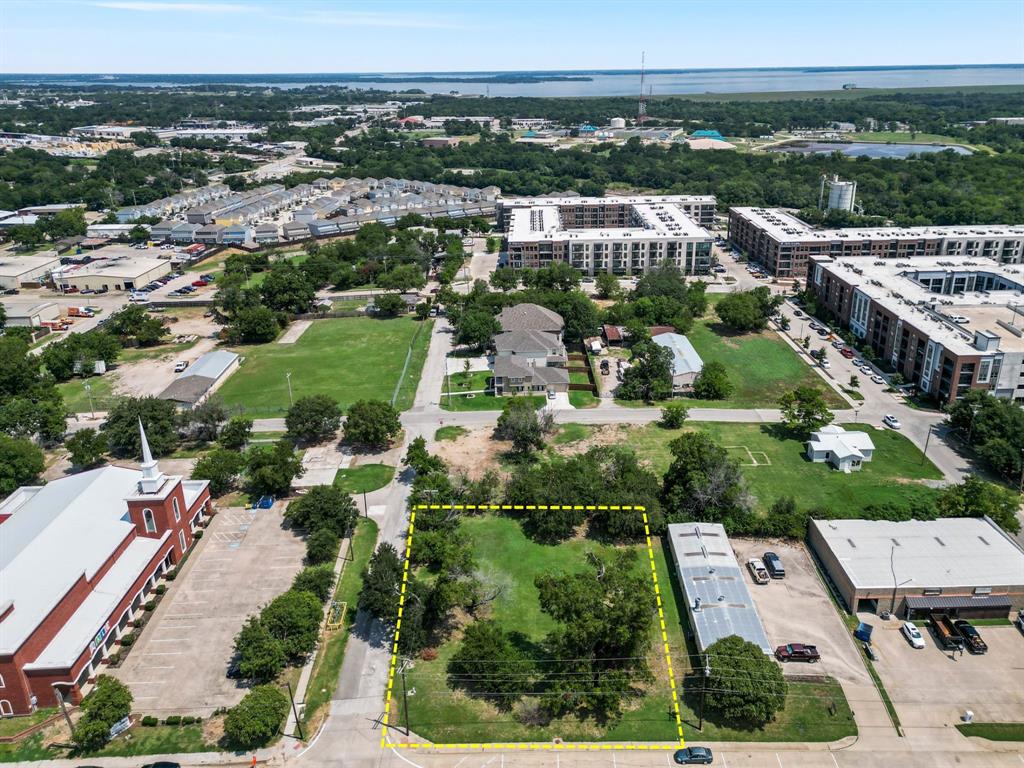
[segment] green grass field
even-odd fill
[[[87,379],[75,378],[57,385],[58,389],[63,397],[66,410],[70,413],[89,413],[91,409],[97,411],[105,411],[112,407],[117,398],[114,394],[110,375],[91,377]],[[87,383],[91,389],[91,405],[89,394],[85,388]]]
[[[283,415],[290,404],[286,373],[290,372],[294,398],[317,394],[326,394],[337,399],[343,409],[360,399],[390,400],[403,367],[409,346],[419,328],[408,370],[395,405],[401,410],[411,407],[429,343],[432,322],[422,323],[409,317],[392,319],[344,318],[314,321],[295,344],[272,343],[235,348],[244,358],[240,368],[217,393],[226,406],[239,406],[252,416]]]
[[[466,428],[459,426],[445,426],[437,429],[435,433],[434,440],[439,441],[456,440],[463,435],[468,434],[468,430]]]
[[[593,432],[594,428],[589,425],[574,423],[568,423],[560,426],[550,442],[556,445],[563,445],[582,440],[590,436]]]
[[[334,480],[334,485],[349,494],[356,494],[373,491],[388,485],[394,476],[395,468],[391,466],[382,464],[366,464],[351,468],[338,470]]]
[[[707,422],[685,427],[706,432],[744,465],[751,464],[751,453],[759,465],[742,467],[756,501],[755,508],[764,512],[778,497],[791,495],[800,507],[826,506],[835,511],[853,513],[870,505],[903,504],[911,497],[931,499],[937,492],[916,481],[926,479],[941,479],[941,472],[907,439],[895,431],[875,429],[865,425],[844,424],[847,429],[858,429],[869,432],[876,447],[873,460],[863,464],[862,471],[846,474],[832,469],[824,463],[812,463],[805,458],[803,441],[790,437],[776,437],[771,425],[720,423]],[[635,449],[640,457],[650,462],[652,470],[661,476],[670,464],[669,442],[684,430],[667,430],[654,425],[630,429],[626,443]]]

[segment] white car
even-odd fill
[[[829,361],[825,359],[823,359],[819,361],[819,363],[820,367],[824,369],[829,369],[831,366]]]
[[[870,380],[875,383],[880,385],[885,383],[885,379],[881,376],[877,375],[873,375]]]
[[[898,418],[890,414],[886,414],[882,420],[884,424],[892,429],[897,430],[901,429],[901,423]]]
[[[871,366],[865,364],[865,365],[861,366],[862,373],[863,372],[869,374],[874,374],[874,370]]]
[[[906,621],[901,626],[902,633],[913,648],[918,649],[925,649],[925,644],[924,637],[917,627],[910,621]]]
[[[188,361],[178,361],[174,367],[174,372],[179,373],[185,371],[189,365]]]

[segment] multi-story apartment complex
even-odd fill
[[[704,227],[714,222],[715,200],[714,196],[637,196],[633,197],[590,197],[504,199],[497,202],[497,223],[505,233],[509,265],[514,268],[540,268],[561,260],[589,275],[601,272],[624,275],[646,272],[652,267],[668,261],[687,274],[705,274],[711,265],[711,236]]]
[[[1024,403],[1024,269],[1003,264],[991,259],[959,257],[916,257],[903,260],[849,260],[818,256],[812,258],[808,285],[827,309],[907,381],[945,405],[973,389],[984,389],[999,397]]]
[[[987,258],[1005,264],[1021,263],[1024,258],[1024,225],[953,225],[947,226],[816,229],[783,210],[751,207],[730,208],[728,237],[731,243],[745,252],[749,260],[761,264],[770,274],[783,278],[806,278],[811,258],[822,256],[834,258],[862,257],[876,259],[902,259],[914,257],[952,257]]]

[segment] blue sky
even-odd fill
[[[651,68],[1014,63],[1024,61],[1024,0],[859,0],[855,3],[837,0],[675,0],[482,0],[349,2],[305,0],[181,0],[0,0],[0,72],[61,72],[216,73],[525,70],[533,69],[636,68],[643,49]]]

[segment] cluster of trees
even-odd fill
[[[1012,401],[997,398],[982,390],[972,390],[948,409],[948,422],[973,447],[980,458],[991,470],[1012,482],[1019,483],[1024,475],[1024,410]]]
[[[306,560],[309,565],[333,564],[337,556],[341,540],[351,534],[358,517],[358,511],[350,496],[334,486],[316,486],[306,494],[289,503],[284,516],[291,525],[306,532]]]
[[[96,680],[94,688],[83,699],[80,706],[83,713],[81,718],[76,722],[72,734],[72,739],[76,747],[83,752],[92,752],[100,749],[110,740],[110,730],[112,726],[130,714],[133,701],[131,693],[123,683],[115,678],[101,674]]]
[[[71,208],[59,212],[51,216],[41,217],[33,224],[19,225],[11,228],[9,235],[14,242],[27,246],[33,246],[48,240],[54,241],[67,237],[84,235],[86,231],[86,225],[83,208]]]
[[[726,327],[738,332],[762,331],[785,299],[779,295],[772,295],[770,288],[766,286],[760,286],[749,291],[728,293],[715,305],[715,312]]]
[[[599,294],[620,300],[606,311],[605,322],[623,326],[632,341],[644,341],[649,339],[648,327],[657,325],[674,327],[677,332],[684,334],[690,331],[694,319],[703,316],[707,309],[706,284],[698,280],[687,283],[683,274],[676,266],[666,263],[651,270],[639,279],[634,289],[628,295],[622,296],[617,279],[609,275],[600,275],[597,284]]]
[[[38,435],[45,443],[59,441],[65,432],[65,410],[63,400],[53,376],[42,364],[40,356],[30,354],[28,341],[25,334],[14,333],[14,329],[7,329],[0,338],[0,434],[14,438],[6,447],[12,452],[0,451],[0,485],[6,484],[3,477],[24,477],[37,463],[34,458],[38,450],[29,440]],[[21,469],[14,467],[15,457],[22,457],[17,463]],[[27,479],[35,477],[32,473]]]

